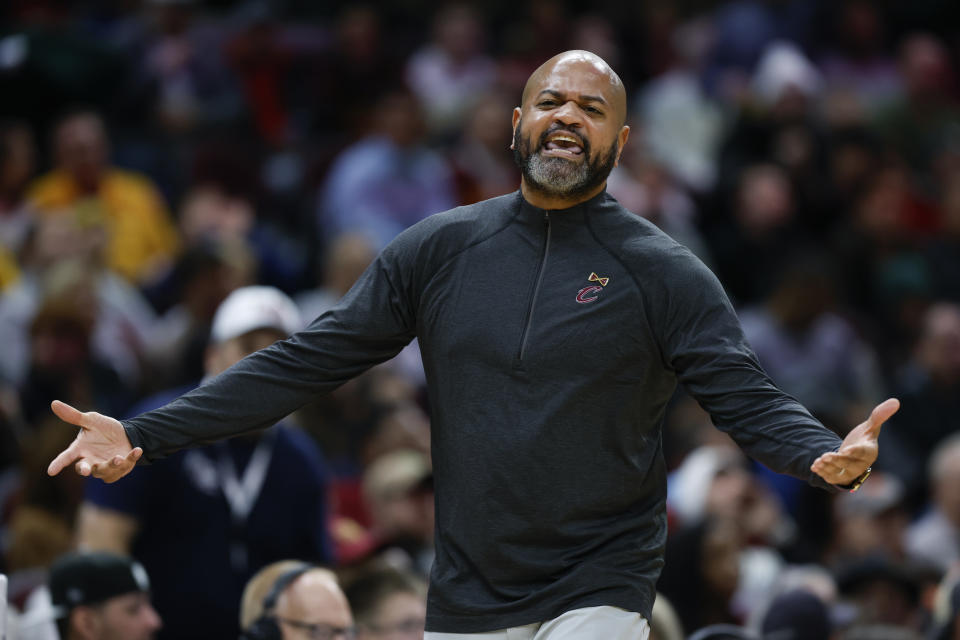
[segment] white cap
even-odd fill
[[[289,335],[303,328],[304,324],[298,308],[290,298],[278,289],[267,286],[249,286],[234,290],[219,306],[214,316],[211,331],[211,342],[220,343],[258,329],[273,329]]]
[[[753,88],[757,95],[767,104],[773,104],[791,87],[808,97],[814,97],[821,89],[823,84],[821,74],[797,46],[787,42],[777,41],[767,47],[760,60],[753,78]]]

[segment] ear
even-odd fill
[[[71,635],[82,640],[95,640],[100,634],[100,628],[101,626],[98,611],[91,607],[82,605],[74,608],[70,614],[70,623]]]
[[[619,162],[625,145],[629,136],[630,130],[630,126],[623,126],[620,131],[618,135],[618,150],[617,155],[614,166],[619,166]]]
[[[512,128],[511,143],[509,148],[512,150],[514,149],[514,145],[513,141],[515,137],[517,127],[521,117],[521,111],[520,107],[515,107],[513,111],[512,118]]]

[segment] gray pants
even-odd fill
[[[594,638],[605,640],[647,640],[649,636],[649,624],[639,613],[631,612],[611,606],[600,606],[571,610],[549,621],[494,631],[468,634],[429,632],[425,634],[424,640],[587,640]]]

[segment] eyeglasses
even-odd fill
[[[392,625],[386,626],[377,625],[369,623],[362,625],[377,635],[395,634],[411,635],[418,634],[423,634],[425,625],[423,619],[411,618],[407,619]]]
[[[316,624],[278,617],[274,618],[279,622],[288,625],[299,630],[312,640],[355,640],[355,629],[352,627],[338,627],[321,623]]]

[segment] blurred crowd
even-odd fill
[[[607,191],[688,247],[717,273],[736,307],[751,345],[773,379],[840,435],[864,419],[875,402],[895,395],[903,406],[885,427],[873,476],[858,493],[833,495],[774,474],[745,458],[680,389],[668,412],[662,442],[668,467],[670,533],[652,637],[751,638],[960,638],[960,50],[960,3],[928,0],[598,0],[587,7],[561,0],[468,3],[179,0],[9,0],[0,7],[0,567],[10,578],[10,602],[29,614],[55,560],[78,548],[133,556],[146,567],[159,622],[146,625],[161,638],[233,638],[262,615],[240,617],[244,586],[265,567],[274,567],[253,598],[260,614],[288,559],[334,569],[318,583],[343,583],[358,626],[376,588],[363,586],[370,572],[389,570],[422,579],[430,568],[433,530],[429,404],[416,345],[265,432],[169,456],[114,485],[45,473],[47,463],[76,435],[49,413],[53,398],[120,418],[158,406],[247,354],[304,326],[332,305],[395,234],[430,214],[516,190],[520,179],[510,153],[510,116],[529,73],[553,54],[572,47],[594,51],[619,72],[627,88],[631,137]],[[369,637],[421,637],[422,617],[402,634]],[[422,603],[420,583],[401,591]]]

